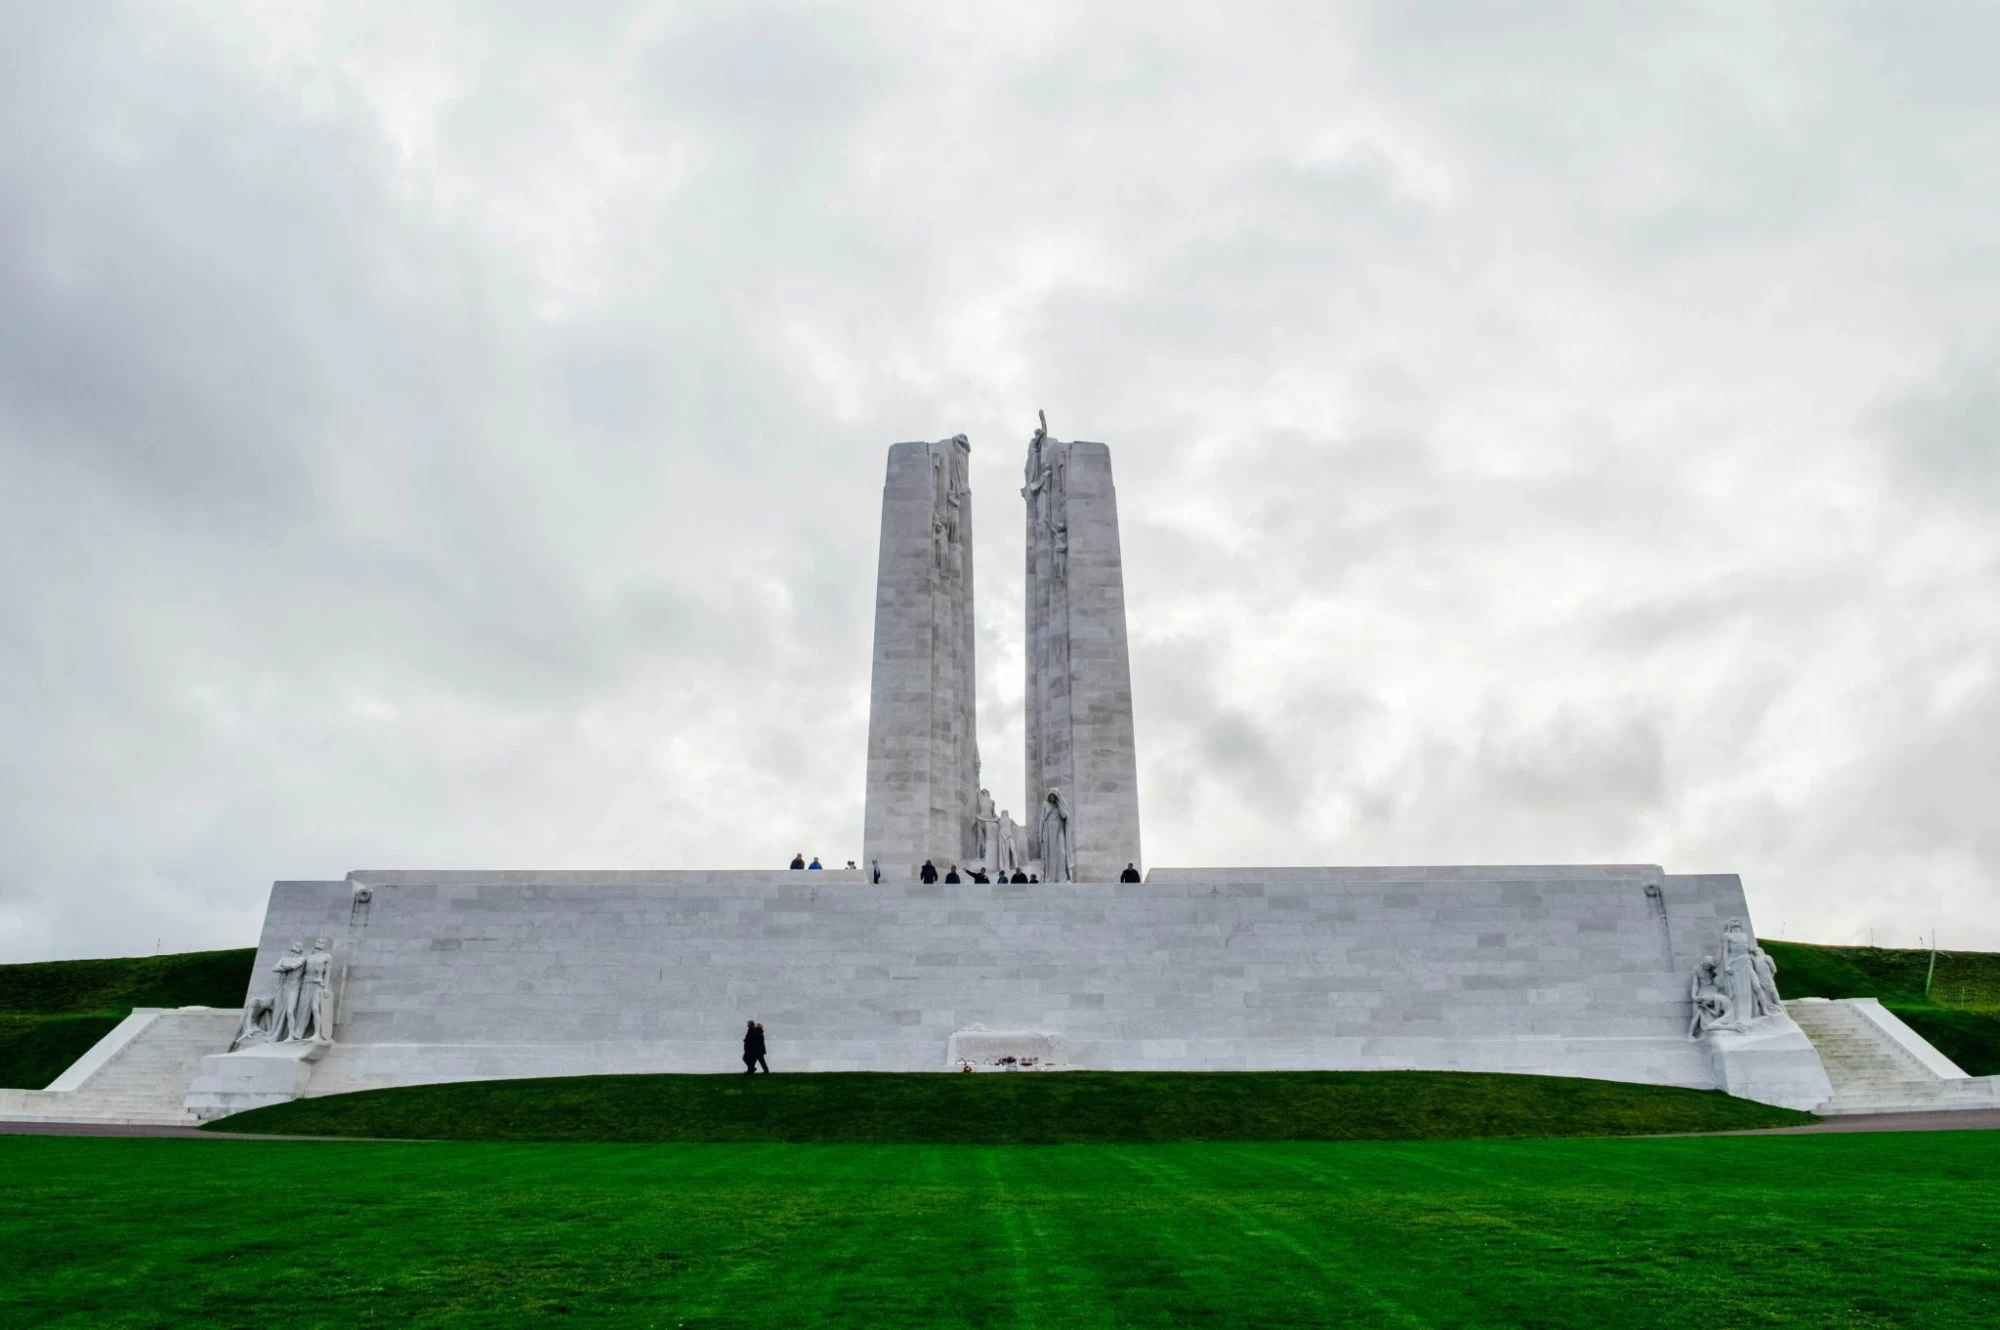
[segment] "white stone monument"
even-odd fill
[[[1142,863],[1132,702],[1120,540],[1109,449],[1103,443],[1063,442],[1048,435],[1045,415],[1029,444],[1022,494],[1027,506],[1025,752],[1028,858],[1041,861],[1044,881],[1115,881],[1127,863]],[[1068,853],[1052,855],[1043,840],[1045,826],[1063,829]],[[1062,817],[1050,817],[1050,796],[1060,791]]]
[[[744,1021],[764,1022],[774,1070],[1118,1070],[1429,1069],[1553,1074],[1698,1087],[1809,1109],[1831,1093],[1817,1051],[1777,998],[1774,966],[1754,942],[1741,881],[1731,874],[1670,874],[1651,864],[1330,868],[1154,868],[1142,883],[1117,880],[1141,855],[1121,554],[1108,448],[1053,439],[1043,426],[1031,440],[1027,469],[1027,797],[1019,823],[979,786],[968,442],[961,436],[889,449],[877,587],[863,858],[870,871],[372,871],[272,886],[249,1002],[231,1052],[222,1025],[185,1094],[186,1111],[205,1117],[298,1096],[454,1080],[663,1071],[738,1074]],[[918,885],[920,864],[968,866],[983,856],[993,869],[1039,866],[1045,881]]]
[[[880,865],[884,883],[910,883],[928,858],[942,875],[951,863],[969,865],[977,855],[979,827],[972,523],[968,477],[970,445],[963,434],[939,441],[895,444],[889,451],[880,537],[863,838],[863,861]]]

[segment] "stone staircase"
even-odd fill
[[[202,1057],[226,1051],[241,1020],[241,1009],[190,1007],[177,1009],[139,1008],[45,1090],[0,1090],[0,1121],[51,1121],[193,1126],[197,1119],[184,1108],[184,1099]]]
[[[1873,998],[1836,1000],[1796,999],[1785,1002],[1785,1010],[1813,1042],[1833,1088],[1833,1098],[1818,1111],[1824,1115],[1922,1111],[2000,1107],[2000,1077],[1970,1077]]]

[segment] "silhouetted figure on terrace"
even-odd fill
[[[920,870],[920,880],[926,884],[935,884],[938,880],[938,873],[933,863],[927,859]]]
[[[748,1022],[743,1041],[743,1059],[746,1074],[754,1074],[760,1066],[766,1074],[770,1073],[766,1055],[766,1046],[764,1030],[760,1023],[753,1020]]]
[[[1121,874],[1120,879],[1121,883],[1137,883],[1143,881],[1134,864],[1128,862],[1128,864]]]

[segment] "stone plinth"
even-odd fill
[[[314,1064],[324,1056],[330,1046],[311,1042],[289,1042],[259,1046],[203,1058],[189,1086],[184,1108],[196,1118],[204,1121],[302,1097],[308,1089]]]
[[[1717,1088],[1707,1048],[1688,1037],[1687,974],[1725,919],[1745,914],[1741,885],[1733,875],[1673,876],[1647,865],[1341,869],[1255,881],[1257,870],[1164,870],[1145,883],[873,885],[849,873],[365,872],[344,881],[278,883],[273,889],[255,973],[261,976],[298,937],[331,936],[346,963],[334,1044],[309,1074],[308,1095],[400,1084],[483,1078],[659,1071],[740,1074],[739,1034],[748,1018],[767,1025],[773,1069],[940,1071],[973,1028],[1058,1040],[1064,1066],[1107,1070],[1436,1069],[1538,1073]],[[356,883],[372,889],[365,914],[354,907]]]
[[[1811,1111],[1824,1107],[1832,1097],[1832,1087],[1816,1048],[1796,1023],[1784,1015],[1767,1016],[1740,1032],[1717,1030],[1705,1035],[1717,1088],[1735,1096],[1783,1107]]]

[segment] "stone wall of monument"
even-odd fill
[[[1549,1073],[1713,1088],[1716,1076],[1704,1047],[1688,1039],[1688,971],[1730,918],[1747,913],[1734,875],[1678,876],[1643,864],[1599,867],[1172,871],[1140,884],[874,886],[849,873],[363,873],[341,882],[280,882],[273,887],[252,993],[271,986],[270,967],[293,941],[328,936],[338,961],[337,1042],[313,1070],[308,1094],[454,1079],[642,1071],[737,1072],[743,1022],[764,1021],[777,1070],[945,1070],[952,1041],[1041,1048],[1058,1065],[1111,1069],[1425,1068]]]
[[[1026,564],[1025,803],[1031,857],[1041,858],[1045,880],[1109,881],[1141,858],[1134,732],[1121,547],[1109,449],[1102,443],[1066,442],[1040,435],[1030,444],[1026,492]],[[1057,789],[1067,801],[1072,863],[1068,874],[1056,869],[1044,840],[1046,796]]]
[[[864,863],[879,859],[887,881],[910,882],[923,860],[970,862],[977,786],[976,690],[972,519],[968,477],[969,447],[963,435],[933,443],[902,443],[889,449],[880,538],[863,839]]]

